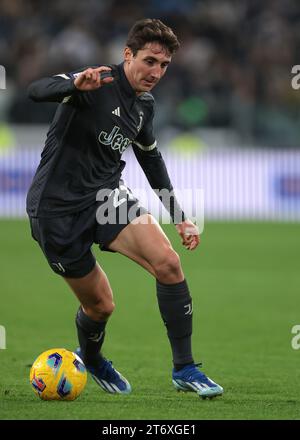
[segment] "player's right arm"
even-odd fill
[[[87,92],[95,90],[102,86],[102,85],[113,81],[113,76],[103,76],[104,72],[110,72],[111,68],[105,66],[101,66],[96,68],[88,68],[80,72],[66,74],[66,73],[56,75],[52,77],[47,77],[33,82],[28,89],[28,94],[31,99],[37,102],[62,102],[67,97],[75,95],[81,92]]]

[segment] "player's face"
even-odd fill
[[[139,93],[150,91],[156,85],[166,72],[168,66],[171,61],[171,57],[165,48],[158,43],[154,42],[145,45],[143,49],[138,50],[135,56],[133,56],[131,49],[126,46],[124,54],[125,59],[125,63],[124,67],[127,78],[135,91]]]

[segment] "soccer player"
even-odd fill
[[[73,73],[64,73],[36,81],[29,86],[28,94],[36,102],[56,101],[60,103],[49,130],[39,165],[27,196],[27,208],[33,237],[39,244],[51,268],[64,278],[79,300],[80,306],[76,316],[76,323],[80,348],[78,352],[92,376],[102,389],[110,393],[128,393],[132,390],[130,384],[101,353],[107,322],[114,309],[113,294],[107,277],[91,251],[92,243],[98,243],[101,249],[125,255],[146,269],[155,278],[158,304],[171,346],[174,367],[172,373],[173,384],[178,390],[193,391],[204,397],[213,397],[223,393],[223,389],[204,374],[194,362],[191,345],[192,325],[192,301],[178,255],[158,223],[137,200],[121,179],[121,173],[126,163],[120,159],[125,149],[131,147],[153,190],[168,190],[170,196],[169,203],[160,195],[161,200],[168,210],[185,247],[191,251],[199,245],[199,235],[197,227],[185,216],[176,199],[163,158],[157,147],[152,127],[154,111],[154,99],[150,92],[165,74],[173,55],[179,47],[178,39],[171,29],[157,19],[145,19],[136,22],[130,30],[124,51],[124,61],[118,65],[101,65],[85,68]],[[112,221],[103,221],[104,216]]]

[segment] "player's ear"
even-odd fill
[[[124,50],[124,60],[129,63],[131,60],[133,56],[132,50],[128,47],[126,46]]]

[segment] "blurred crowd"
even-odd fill
[[[159,18],[174,29],[181,42],[181,48],[174,57],[166,76],[153,92],[159,109],[155,122],[157,129],[168,126],[185,131],[190,131],[202,127],[222,127],[235,129],[245,144],[254,144],[293,147],[300,146],[300,92],[291,88],[292,66],[300,63],[300,6],[298,0],[150,0],[143,2],[136,0],[51,0],[0,0],[0,64],[5,66],[7,74],[7,88],[2,105],[2,117],[8,121],[19,123],[48,123],[55,110],[55,104],[37,105],[29,101],[26,95],[26,87],[32,81],[38,78],[72,70],[92,64],[119,63],[122,59],[122,52],[128,31],[135,21],[144,17]]]

